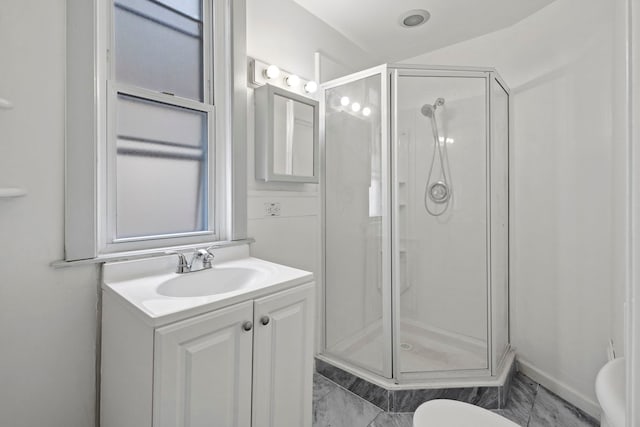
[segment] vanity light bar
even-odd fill
[[[313,95],[317,92],[318,86],[316,81],[303,79],[296,75],[284,70],[273,64],[266,63],[256,59],[250,59],[249,64],[249,73],[250,83],[255,87],[262,86],[268,83],[281,88],[310,97],[316,97]]]

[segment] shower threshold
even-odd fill
[[[498,375],[489,377],[438,379],[400,384],[391,379],[382,378],[365,370],[359,369],[327,355],[316,355],[316,371],[323,376],[387,412],[413,412],[423,402],[435,399],[452,399],[476,405],[488,409],[502,409],[508,402],[511,380],[515,372],[515,352],[511,349],[503,359]]]

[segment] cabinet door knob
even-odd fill
[[[269,316],[265,316],[267,315],[261,317],[260,322],[263,324],[261,325],[265,325],[265,326],[269,324],[270,320]]]
[[[253,327],[253,323],[250,321],[245,321],[242,325],[242,329],[245,331],[250,331]]]

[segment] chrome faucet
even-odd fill
[[[183,253],[176,251],[167,251],[166,254],[171,255],[178,255],[178,264],[176,269],[176,273],[181,274],[213,268],[212,267],[212,261],[215,256],[211,251],[214,246],[203,249],[198,249],[193,254],[190,262],[187,262],[187,258]],[[199,269],[194,269],[198,261],[201,265]]]

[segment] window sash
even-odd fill
[[[148,249],[167,246],[167,240],[174,240],[169,245],[181,245],[220,240],[219,226],[216,214],[216,173],[217,169],[215,147],[215,109],[213,105],[205,104],[195,101],[155,92],[110,81],[108,85],[107,116],[107,142],[102,155],[104,185],[101,210],[106,220],[101,221],[100,245],[102,253]],[[205,178],[208,184],[209,194],[207,200],[208,230],[143,236],[118,238],[116,229],[117,201],[116,163],[117,159],[117,137],[116,106],[118,94],[122,94],[178,107],[186,108],[202,112],[207,115],[208,138],[209,146],[207,160],[207,170]]]
[[[224,57],[218,55],[214,50],[214,45],[218,46],[214,41],[214,33],[218,37],[222,37],[221,31],[214,29],[214,25],[220,25],[216,15],[220,6],[216,4],[219,0],[202,0],[202,16],[200,20],[185,15],[185,19],[196,21],[201,23],[203,32],[202,53],[202,78],[203,98],[202,102],[206,104],[214,104],[214,92],[213,75],[214,69],[218,68],[213,61],[225,61]],[[116,82],[116,55],[112,54],[116,46],[115,33],[115,20],[116,0],[108,0],[109,11],[108,16],[108,33],[109,45],[107,49],[107,80]],[[168,10],[176,10],[163,3],[151,0],[150,1],[157,4],[161,4]]]
[[[109,253],[215,241],[222,237],[219,231],[222,225],[216,212],[219,187],[215,178],[220,164],[217,153],[219,149],[216,139],[214,97],[212,82],[213,78],[214,58],[212,51],[213,41],[213,8],[211,0],[204,0],[202,5],[203,39],[202,67],[203,71],[203,102],[196,100],[116,82],[115,55],[108,55],[108,62],[106,88],[106,142],[100,150],[99,158],[103,159],[99,164],[100,178],[98,208],[100,214],[98,241],[99,253]],[[208,150],[205,178],[208,184],[206,230],[167,234],[117,238],[116,222],[117,208],[117,177],[116,173],[117,151],[117,114],[116,107],[118,94],[130,96],[145,100],[154,101],[171,106],[180,107],[206,113]],[[109,17],[110,47],[115,47],[115,29],[114,25],[115,1],[111,0]]]

